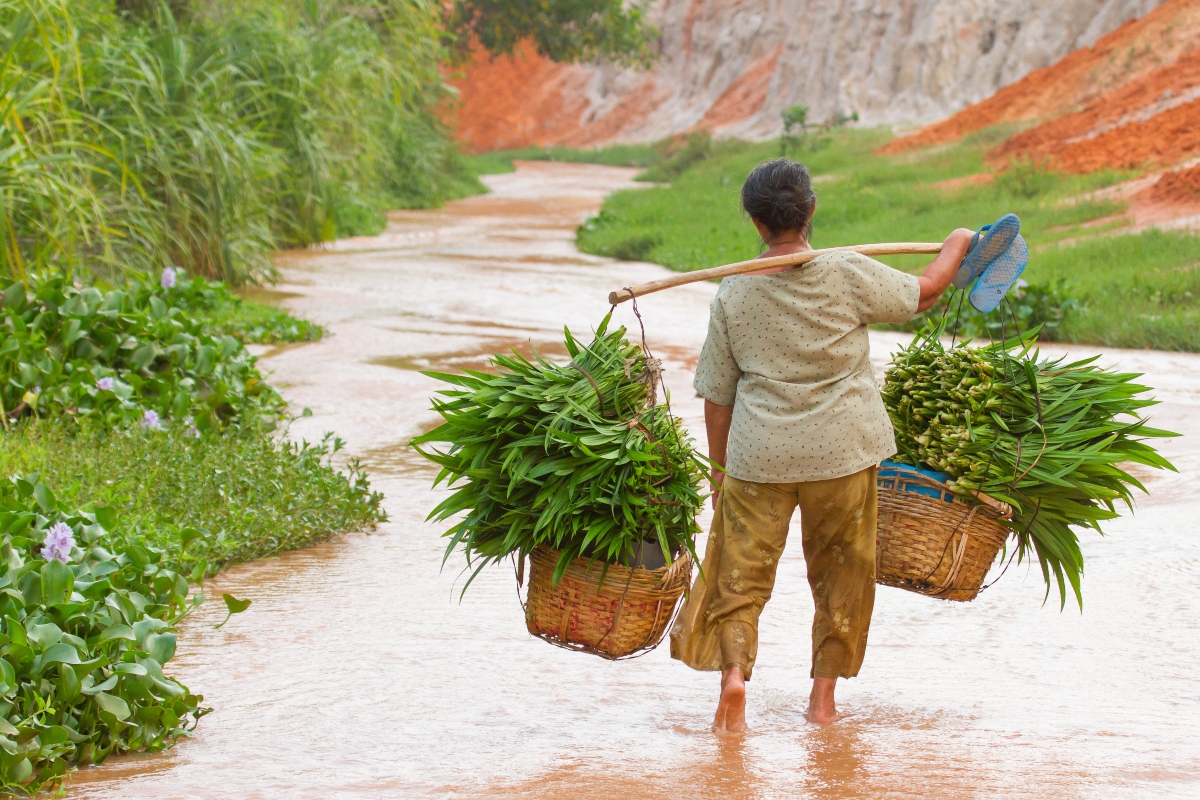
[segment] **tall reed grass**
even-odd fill
[[[427,206],[475,190],[475,180],[461,166],[434,112],[445,91],[438,69],[441,53],[434,8],[425,0],[381,0],[354,5],[336,0],[215,0],[179,21],[164,2],[115,3],[111,0],[0,0],[0,242],[4,269],[20,280],[30,268],[60,267],[104,274],[170,265],[235,284],[271,277],[270,250],[379,229],[387,208]]]

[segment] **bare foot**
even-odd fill
[[[837,721],[844,716],[837,712],[834,699],[834,691],[836,684],[836,678],[818,678],[814,679],[809,706],[806,717],[809,722],[816,724],[829,724]]]
[[[746,731],[745,712],[745,684],[742,670],[737,666],[724,671],[722,677],[720,699],[711,730],[717,733],[741,733]]]

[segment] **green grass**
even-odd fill
[[[1066,341],[1122,347],[1200,352],[1200,238],[1186,234],[1149,231],[1136,235],[1102,237],[1082,241],[1072,247],[1048,247],[1032,255],[1028,272],[1036,278],[1061,278],[1068,282],[1083,308],[1067,318],[1060,338]]]
[[[151,432],[139,430],[77,431],[70,425],[50,420],[32,420],[0,436],[0,475],[23,475],[37,471],[59,500],[71,507],[112,507],[122,523],[106,546],[116,553],[135,543],[160,548],[171,566],[194,579],[215,573],[227,565],[310,545],[342,532],[368,528],[385,518],[379,493],[371,492],[365,475],[353,464],[343,473],[329,465],[337,440],[314,446],[298,445],[277,437],[264,437],[256,430],[234,429],[198,438],[189,437],[182,429]]]
[[[1112,202],[1076,202],[1071,199],[1131,176],[1108,171],[1084,176],[1055,174],[1029,165],[1017,165],[991,183],[950,189],[934,184],[990,171],[982,157],[991,140],[984,134],[952,146],[892,157],[874,156],[873,151],[891,137],[885,130],[842,130],[821,139],[821,147],[789,155],[809,165],[818,197],[812,244],[819,247],[890,241],[940,241],[955,227],[977,228],[1008,212],[1018,213],[1033,255],[1024,278],[1039,285],[1062,278],[1070,295],[1081,302],[1055,336],[1062,341],[1200,352],[1200,273],[1200,239],[1189,235],[1160,233],[1122,234],[1103,219],[1121,212],[1125,206]],[[677,270],[699,269],[751,258],[762,251],[762,243],[739,207],[740,183],[756,163],[780,155],[778,141],[714,151],[679,175],[670,186],[620,192],[609,197],[600,214],[580,227],[576,241],[584,252],[653,261]],[[929,262],[927,257],[893,257],[882,259],[898,268],[914,270]]]

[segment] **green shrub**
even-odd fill
[[[163,667],[173,657],[176,645],[175,624],[204,599],[198,595],[188,601],[188,582],[163,564],[162,553],[151,547],[134,545],[114,554],[109,534],[117,519],[109,507],[89,512],[67,508],[35,475],[0,481],[0,619],[0,784],[5,790],[33,792],[54,785],[72,765],[99,763],[112,753],[162,749],[187,732],[207,710],[200,707],[202,698],[163,674]]]
[[[1047,165],[1029,160],[1015,160],[996,176],[994,187],[1000,194],[1023,199],[1033,199],[1050,192],[1062,181]]]
[[[661,155],[661,159],[636,178],[641,181],[660,183],[669,183],[695,165],[709,157],[712,151],[712,136],[708,130],[701,130],[693,133],[664,140],[656,146]]]
[[[627,261],[645,261],[654,249],[662,243],[662,237],[654,235],[632,237],[616,243],[611,249],[610,253],[612,257]]]
[[[171,293],[172,303],[198,319],[213,337],[232,336],[244,343],[267,344],[316,341],[324,335],[324,329],[314,322],[292,316],[284,309],[240,297],[232,292],[224,283],[207,281],[199,277],[186,281],[181,281]]]
[[[78,288],[61,275],[35,276],[28,285],[3,280],[3,342],[0,347],[0,398],[8,416],[25,409],[38,414],[64,412],[72,416],[97,418],[110,425],[138,422],[153,426],[163,419],[188,420],[200,432],[234,420],[273,422],[284,404],[277,394],[263,382],[251,356],[234,336],[213,336],[198,319],[176,303],[175,292],[187,296],[193,289],[161,288],[144,281],[122,289]]]

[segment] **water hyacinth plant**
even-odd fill
[[[458,519],[448,531],[447,557],[460,547],[476,571],[511,554],[527,555],[540,544],[561,551],[554,578],[558,581],[572,559],[583,556],[609,563],[627,563],[641,542],[657,543],[669,561],[680,549],[692,552],[697,513],[704,499],[698,488],[706,467],[681,425],[665,404],[656,404],[657,363],[649,362],[642,348],[626,340],[624,327],[608,332],[606,316],[589,345],[582,345],[566,330],[569,365],[556,364],[536,354],[533,362],[519,355],[492,357],[496,375],[471,370],[461,375],[425,373],[453,386],[433,402],[444,423],[412,441],[420,453],[442,467],[436,481],[455,490],[429,514],[432,520]],[[421,448],[432,443],[448,443],[446,451]]]
[[[47,561],[56,559],[67,564],[71,559],[71,553],[75,545],[73,532],[69,526],[61,522],[52,525],[46,534],[40,554]]]
[[[4,335],[0,350],[0,400],[6,420],[27,412],[59,412],[102,420],[108,424],[138,424],[153,430],[164,420],[191,418],[201,431],[236,420],[257,419],[270,427],[283,407],[280,397],[262,379],[251,353],[233,336],[213,334],[192,307],[197,305],[194,295],[204,290],[163,289],[153,281],[133,282],[127,288],[77,287],[63,275],[30,275],[28,284],[0,279],[0,330]],[[40,388],[36,406],[25,397],[34,386]]]
[[[112,753],[163,749],[190,730],[205,712],[200,698],[162,671],[176,651],[176,624],[203,600],[198,594],[190,598],[187,579],[165,566],[162,552],[147,546],[129,545],[115,553],[109,532],[118,524],[111,507],[89,512],[70,510],[34,475],[0,481],[0,789],[30,793],[54,787],[73,766],[101,762]]]
[[[1146,489],[1123,465],[1138,464],[1157,469],[1175,469],[1144,440],[1177,435],[1150,427],[1139,413],[1158,402],[1144,395],[1149,389],[1133,382],[1140,376],[1096,367],[1094,358],[1072,362],[1043,359],[1032,348],[1037,332],[979,348],[963,344],[947,349],[938,338],[945,332],[945,322],[928,328],[892,360],[882,392],[895,429],[899,461],[949,474],[948,488],[971,500],[975,490],[1012,505],[1018,559],[1036,556],[1049,590],[1053,582],[1065,604],[1067,582],[1082,604],[1080,581],[1084,565],[1074,527],[1088,527],[1102,533],[1101,522],[1118,517],[1117,501],[1132,509],[1132,489]]]

